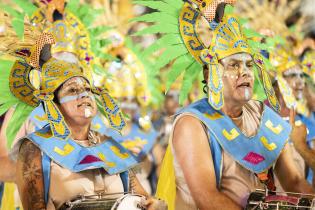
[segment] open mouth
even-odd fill
[[[242,87],[250,87],[251,86],[249,82],[245,82],[241,83],[241,84],[237,86],[237,88]]]
[[[89,102],[84,102],[80,104],[77,106],[79,107],[83,106],[88,107],[92,107],[92,104]]]

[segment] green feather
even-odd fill
[[[14,18],[11,23],[13,28],[15,31],[17,35],[20,39],[23,39],[24,35],[24,21],[22,21],[19,19]]]
[[[263,101],[267,99],[262,83],[260,79],[259,80],[259,75],[258,70],[256,67],[254,70],[255,81],[254,79],[254,87],[253,91],[255,98],[255,100]]]
[[[156,68],[161,68],[163,67],[176,58],[182,55],[187,54],[187,52],[188,52],[186,47],[182,45],[175,45],[173,46],[168,46],[168,48],[166,48],[162,55],[160,55],[155,64]]]
[[[23,11],[26,13],[28,17],[31,17],[37,9],[37,7],[32,3],[28,1],[24,0],[12,0],[18,5],[19,5],[20,8],[23,8]]]
[[[171,6],[172,6],[178,9],[179,11],[181,9],[184,3],[182,0],[164,0],[164,2],[165,2]]]
[[[150,26],[139,31],[134,34],[136,36],[140,36],[148,34],[163,33],[179,33],[178,28],[177,26],[172,24],[165,23],[163,24],[158,24]]]
[[[79,7],[79,1],[81,0],[71,0],[67,1],[67,7],[66,5],[67,9],[68,9],[72,11],[73,12],[78,11]]]
[[[173,45],[182,44],[182,40],[179,35],[180,34],[166,34],[156,41],[151,45],[144,50],[143,53],[144,56],[148,56],[157,51],[164,48],[164,46]]]
[[[176,59],[169,71],[167,73],[166,89],[166,93],[170,88],[171,86],[180,75],[183,72],[191,66],[194,62],[195,61],[191,59],[191,55],[190,54],[186,54]]]
[[[5,112],[9,111],[7,110],[15,104],[13,103],[8,103],[8,102],[4,104],[0,104],[0,116],[2,116]]]
[[[20,13],[14,9],[10,6],[6,5],[2,3],[0,5],[2,9],[6,12],[11,16],[17,18],[19,17],[20,19],[22,16],[23,20],[24,18],[23,14],[21,17],[21,13]]]
[[[243,32],[247,39],[248,38],[259,37],[263,37],[263,35],[261,35],[261,34],[257,32],[252,29],[248,28],[243,28]]]
[[[179,98],[179,103],[181,104],[185,103],[184,102],[187,98],[189,92],[190,92],[194,82],[198,75],[200,71],[197,70],[200,69],[201,71],[201,66],[198,62],[194,62],[185,72],[181,88]]]
[[[26,122],[27,119],[30,114],[34,109],[34,107],[32,107],[24,103],[19,103],[15,108],[13,115],[8,124],[7,131],[6,129],[7,140],[7,144],[8,148],[11,148],[11,146],[16,137],[16,135],[22,126],[22,124]]]
[[[158,22],[163,23],[174,24],[176,27],[178,24],[178,18],[164,13],[158,12],[153,12],[155,13],[151,13],[143,15],[142,16],[136,17],[131,20],[133,22],[141,22],[139,21],[146,22]]]
[[[135,1],[132,3],[148,7],[152,9],[158,10],[165,13],[173,16],[176,17],[178,16],[178,8],[174,7],[173,6],[162,1]]]

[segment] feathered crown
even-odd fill
[[[64,19],[48,23],[50,18],[50,11],[54,21],[55,14],[60,15],[63,11],[61,6],[64,6],[64,1],[52,1],[44,5],[38,11],[47,11],[46,15],[39,16],[48,20],[34,18],[38,13],[34,12],[38,9],[32,3],[21,1],[20,6],[27,11],[20,14],[10,7],[4,6],[6,11],[5,30],[0,36],[1,50],[3,54],[12,55],[16,58],[20,58],[14,63],[7,61],[2,62],[8,66],[2,70],[6,73],[3,78],[1,76],[1,87],[3,91],[0,98],[0,114],[3,114],[9,108],[14,105],[16,106],[13,116],[9,123],[8,135],[9,143],[13,140],[17,131],[33,109],[38,105],[41,100],[44,104],[46,113],[54,135],[64,140],[71,134],[61,114],[53,101],[53,92],[64,82],[68,79],[75,76],[80,76],[85,78],[90,82],[93,92],[99,96],[98,105],[102,114],[108,119],[112,128],[121,130],[125,124],[118,106],[105,89],[100,89],[93,86],[90,68],[86,66],[92,63],[88,63],[90,45],[99,52],[102,45],[102,39],[97,39],[100,43],[93,42],[90,44],[86,31],[80,32],[81,38],[79,42],[82,49],[75,52],[79,59],[80,63],[75,64],[51,58],[51,46],[55,41],[59,34],[67,34],[68,30],[76,26],[80,29],[80,22],[64,9],[63,15]],[[33,86],[30,76],[32,69],[37,69],[41,71],[41,87],[38,89]],[[24,41],[20,41],[21,34],[12,19],[22,21],[21,25],[24,30]],[[103,27],[89,27],[89,34],[99,34]],[[71,9],[79,7],[78,3],[74,3],[71,0],[68,5]],[[57,26],[59,23],[60,31],[52,29],[51,26]],[[83,14],[87,15],[91,18],[86,11],[87,7],[83,5],[84,10]],[[65,28],[62,26],[73,23],[70,28]],[[60,42],[68,40],[61,36]],[[86,55],[85,59],[81,60],[80,55]],[[55,33],[53,34],[44,32],[51,30]],[[82,15],[82,11],[78,10],[77,13]],[[59,52],[67,52],[65,48]],[[33,27],[35,22],[37,27]],[[27,17],[33,17],[31,20]],[[75,33],[79,32],[76,29]],[[72,40],[68,39],[73,44]]]
[[[165,2],[163,1],[135,1],[137,3],[159,11],[137,18],[138,21],[155,22],[155,24],[135,34],[142,35],[153,33],[163,33],[162,37],[152,45],[146,49],[144,53],[150,53],[162,48],[165,52],[158,58],[156,66],[160,68],[170,63],[173,63],[169,71],[167,84],[168,88],[176,79],[179,75],[184,74],[180,97],[180,102],[183,102],[191,88],[194,81],[202,70],[204,65],[208,65],[209,70],[208,81],[208,101],[210,105],[216,109],[221,109],[223,105],[223,84],[218,65],[218,60],[230,55],[241,52],[245,52],[251,54],[260,70],[260,73],[266,94],[274,109],[278,111],[280,107],[277,100],[268,75],[264,67],[264,59],[252,47],[244,34],[237,18],[233,16],[224,16],[224,8],[222,5],[235,1],[212,1],[200,0],[183,2],[179,0]],[[201,42],[196,29],[203,14],[208,14],[206,18],[213,32],[213,36],[209,49]],[[215,17],[215,11],[220,15],[214,19],[210,19]]]

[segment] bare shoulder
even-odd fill
[[[189,115],[184,115],[179,118],[175,123],[174,127],[173,136],[171,140],[174,148],[175,150],[176,156],[180,157],[180,153],[183,153],[183,155],[186,155],[187,151],[191,151],[191,154],[199,153],[202,149],[209,150],[209,144],[208,137],[203,124],[200,120],[193,116]]]
[[[181,116],[175,123],[174,126],[173,139],[173,143],[175,143],[175,145],[178,138],[179,136],[181,140],[184,137],[190,138],[191,137],[195,137],[206,136],[205,129],[204,131],[204,126],[200,120],[193,116],[189,115],[183,115],[185,116]]]

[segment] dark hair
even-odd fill
[[[208,66],[204,65],[203,68],[203,74],[204,80],[202,80],[203,86],[204,84],[203,89],[203,91],[206,95],[208,92],[208,88],[207,84],[208,80],[209,72]]]

